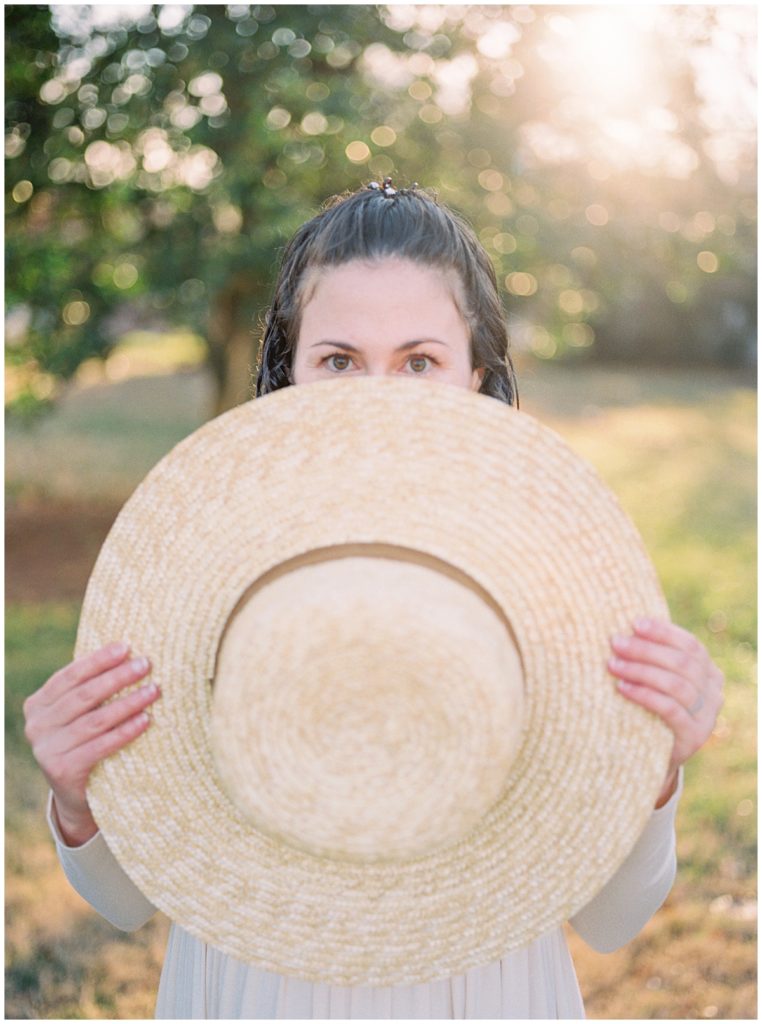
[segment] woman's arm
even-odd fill
[[[122,693],[150,672],[148,658],[128,659],[129,645],[116,642],[71,662],[55,673],[24,702],[25,734],[50,787],[47,818],[64,871],[75,890],[108,920],[121,930],[133,930],[144,924],[156,910],[126,876],[108,848],[89,809],[86,790],[90,771],[99,761],[127,745],[148,728],[150,720],[145,711],[159,696],[158,688],[150,684]]]
[[[124,872],[108,847],[99,830],[84,843],[75,847],[67,846],[62,837],[57,822],[52,790],[48,799],[47,820],[56,844],[57,852],[64,871],[72,887],[99,913],[114,926],[124,931],[133,931],[144,925],[156,911],[155,906],[145,897]]]
[[[619,691],[626,698],[659,716],[672,731],[674,742],[666,777],[647,825],[630,854],[607,885],[571,919],[571,924],[584,940],[599,952],[611,952],[631,940],[662,904],[673,884],[676,872],[674,821],[677,805],[683,786],[683,763],[706,742],[712,732],[723,701],[724,676],[699,640],[688,631],[664,619],[641,618],[634,621],[634,634],[613,636],[610,640],[615,653],[608,661],[609,669],[618,680]]]
[[[663,903],[673,884],[676,872],[675,833],[674,825],[677,806],[683,787],[683,769],[679,768],[676,790],[665,804],[653,811],[644,830],[629,855],[614,875],[598,894],[569,920],[575,930],[594,950],[603,953],[612,952],[632,940]]]

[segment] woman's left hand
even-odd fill
[[[657,808],[665,804],[676,788],[679,767],[704,744],[711,734],[724,701],[723,695],[724,675],[712,660],[704,645],[691,633],[665,619],[635,619],[633,636],[616,635],[611,638],[611,645],[615,653],[608,661],[610,672],[619,679],[617,685],[622,695],[658,715],[674,733],[674,744],[666,779],[656,804]]]

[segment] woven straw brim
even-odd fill
[[[656,717],[620,697],[606,668],[611,633],[628,631],[635,614],[668,615],[661,588],[635,528],[595,471],[548,428],[500,402],[451,385],[385,378],[322,382],[284,389],[219,416],[178,445],[147,477],[122,510],[103,547],[87,588],[75,650],[77,657],[119,637],[150,657],[162,695],[147,733],[95,769],[87,792],[96,820],[120,864],[150,900],[188,931],[235,958],[277,972],[337,985],[387,985],[440,979],[498,959],[567,920],[601,888],[628,854],[651,813],[671,750],[672,734]],[[406,861],[366,864],[310,854],[259,832],[230,801],[217,774],[211,743],[212,683],[220,637],[240,598],[257,580],[280,564],[330,547],[381,544],[423,553],[473,580],[503,612],[512,626],[525,671],[524,718],[519,750],[501,796],[470,832],[443,850]]]

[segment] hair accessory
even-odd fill
[[[666,602],[636,529],[592,468],[532,417],[485,395],[439,382],[376,376],[283,388],[237,407],[199,428],[158,463],[124,506],[103,545],[85,593],[75,651],[77,657],[119,637],[150,658],[162,695],[146,733],[95,767],[87,796],[105,840],[128,875],[153,903],[189,932],[235,958],[279,973],[339,985],[422,983],[493,962],[568,919],[600,890],[631,850],[650,815],[667,769],[673,735],[655,715],[621,697],[607,669],[609,638],[639,615],[665,616]]]
[[[392,178],[387,176],[383,180],[383,184],[379,184],[377,181],[373,181],[368,184],[367,188],[382,191],[385,196],[390,197],[399,194],[406,194],[413,191],[418,188],[418,183],[414,182],[410,187],[401,189],[394,188],[392,182]]]

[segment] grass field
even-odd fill
[[[674,620],[697,633],[727,676],[726,703],[711,741],[687,765],[685,790],[678,813],[678,879],[665,905],[633,942],[611,955],[594,954],[570,931],[570,942],[590,1018],[756,1019],[756,496],[756,406],[754,393],[729,374],[628,372],[527,366],[522,376],[522,408],[547,422],[596,465],[638,525],[662,579]],[[22,700],[71,657],[82,590],[103,535],[95,533],[76,560],[64,542],[45,546],[29,528],[34,519],[61,505],[60,529],[97,505],[114,511],[162,454],[204,420],[210,397],[209,381],[200,371],[99,383],[71,392],[56,415],[27,434],[12,425],[7,430],[8,545],[16,554],[8,562],[6,626],[6,1018],[136,1018],[151,1017],[168,922],[159,915],[135,935],[123,935],[101,919],[67,886],[43,820],[46,788],[23,738]]]

